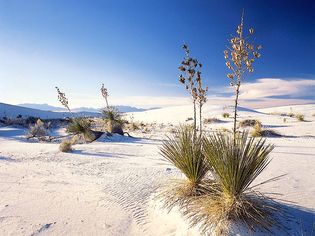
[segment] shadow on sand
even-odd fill
[[[126,154],[124,153],[116,153],[98,152],[89,152],[82,150],[77,150],[77,149],[70,152],[73,154],[88,156],[91,156],[105,158],[124,158],[133,157],[137,155]]]

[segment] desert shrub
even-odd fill
[[[138,124],[135,122],[131,122],[128,126],[130,130],[135,131],[135,130],[139,130],[140,129],[139,124]]]
[[[292,112],[288,112],[290,113],[286,114],[290,117],[294,117],[296,115]]]
[[[25,121],[27,125],[28,124],[29,125],[30,124],[34,124],[41,118],[31,116],[29,117],[27,117]]]
[[[261,122],[259,120],[253,119],[246,119],[239,122],[239,124],[240,127],[252,127],[256,125],[258,123],[261,127]]]
[[[73,144],[72,140],[65,139],[60,143],[59,150],[62,152],[70,152],[74,149],[72,149],[72,144]]]
[[[95,136],[91,129],[91,122],[89,119],[85,118],[74,118],[73,120],[72,118],[68,126],[67,131],[68,132],[71,134],[78,135],[83,135],[84,139],[89,142],[95,140]]]
[[[253,230],[260,229],[270,231],[273,225],[278,224],[275,213],[279,210],[273,206],[274,202],[269,200],[270,198],[257,191],[251,186],[253,182],[267,166],[270,162],[269,153],[273,150],[274,146],[269,144],[265,144],[265,140],[261,139],[249,138],[247,132],[237,136],[235,140],[232,134],[215,133],[203,140],[204,156],[207,163],[211,168],[212,175],[216,184],[209,188],[208,194],[198,196],[188,204],[185,213],[190,219],[193,225],[201,225],[203,232],[216,234],[229,235],[230,224],[245,224],[249,230]]]
[[[171,208],[176,204],[182,205],[186,201],[192,196],[198,195],[199,191],[200,191],[202,182],[208,170],[208,166],[204,163],[204,156],[202,152],[202,140],[200,136],[195,136],[193,127],[189,126],[181,126],[177,131],[177,132],[164,141],[160,150],[161,153],[164,158],[178,169],[187,178],[182,181],[176,181],[171,184],[171,186],[168,185],[167,189],[162,194],[163,198],[164,196],[166,206]]]
[[[315,113],[313,113],[312,116],[315,116]]]
[[[223,114],[222,112],[222,117],[225,118],[229,118],[230,116],[230,114],[226,112],[224,112]]]
[[[295,114],[296,119],[299,121],[305,121],[304,116],[303,114]]]
[[[205,120],[204,118],[204,123],[207,124],[214,123],[218,123],[222,121],[217,118],[206,118]]]
[[[47,136],[48,134],[48,130],[45,126],[44,122],[43,122],[39,119],[38,119],[35,124],[30,126],[28,132],[27,137],[29,138],[36,137],[40,137]]]
[[[256,123],[253,130],[252,129],[251,135],[254,137],[262,137],[263,135],[262,127],[260,123]]]
[[[192,117],[187,117],[189,118],[186,118],[185,122],[186,120],[186,122],[194,120]]]
[[[269,129],[263,129],[261,124],[260,123],[256,123],[252,131],[251,132],[251,136],[254,137],[279,137],[282,135],[277,132],[273,130]]]

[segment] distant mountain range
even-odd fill
[[[26,103],[18,105],[14,105],[2,103],[0,103],[0,120],[4,117],[15,118],[19,116],[26,117],[38,117],[44,119],[57,119],[61,118],[70,117],[71,115],[65,108],[57,107],[46,104],[38,104]],[[73,109],[74,116],[79,117],[100,117],[101,115],[100,109],[91,108],[87,108],[81,107],[83,108],[79,108]],[[127,106],[117,106],[120,112],[137,112],[144,111],[147,109],[143,109]]]
[[[48,104],[42,104],[28,103],[24,103],[22,104],[18,104],[18,106],[26,107],[28,108],[37,109],[45,111],[51,111],[64,112],[68,111],[66,109],[62,107],[58,107],[52,106]],[[127,112],[138,112],[148,110],[148,109],[138,108],[130,106],[125,106],[119,105],[121,106],[116,106],[119,111],[124,113]],[[101,108],[82,107],[78,107],[80,108],[75,108],[71,110],[74,112],[87,112],[100,113]],[[149,109],[154,109],[155,108],[151,108]]]

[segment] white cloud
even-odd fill
[[[277,78],[263,78],[251,83],[244,83],[241,87],[241,93],[240,97],[243,99],[258,99],[271,97],[278,96],[286,96],[294,98],[302,98],[308,96],[314,95],[315,85],[315,80],[305,79],[288,80]]]

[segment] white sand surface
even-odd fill
[[[132,138],[116,136],[109,138],[105,136],[90,144],[75,145],[74,153],[63,153],[58,150],[59,143],[44,143],[30,142],[25,139],[25,130],[17,128],[0,127],[0,235],[158,235],[198,235],[198,229],[188,229],[188,224],[176,210],[169,213],[160,209],[152,197],[159,183],[180,175],[178,171],[163,160],[159,153],[159,146],[165,135],[164,129],[159,130],[158,124],[150,133],[138,131],[130,134],[141,138]],[[295,118],[285,117],[287,122],[283,121],[284,116],[269,113],[282,112],[290,112],[290,108],[284,107],[264,109],[257,111],[242,108],[239,114],[241,119],[248,118],[258,118],[264,126],[275,130],[285,136],[278,138],[268,138],[268,142],[274,143],[276,147],[271,155],[273,160],[264,173],[258,178],[257,182],[286,173],[282,179],[264,186],[263,190],[283,194],[281,198],[295,202],[299,207],[290,209],[301,224],[289,231],[296,235],[304,230],[310,234],[315,217],[315,119],[312,115],[315,111],[315,105],[292,106],[293,112],[305,113],[306,122],[299,122]],[[190,107],[180,106],[133,113],[134,120],[152,123],[165,124],[166,128],[179,123],[185,123],[186,117],[192,117]],[[223,127],[232,128],[232,118],[222,118],[221,114],[226,111],[231,112],[230,108],[206,105],[203,117],[217,117],[223,122],[207,125],[208,131]]]

